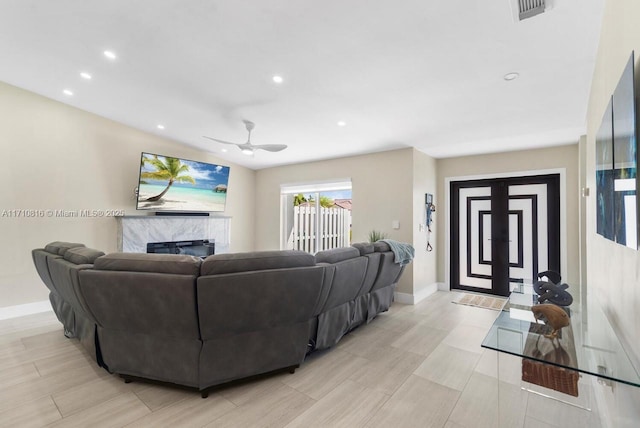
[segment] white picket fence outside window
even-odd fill
[[[310,206],[294,206],[293,227],[288,240],[288,248],[314,253],[318,251],[349,246],[350,242],[351,218],[351,211],[340,208],[327,208],[321,207],[319,210],[320,220],[316,229],[316,207]]]

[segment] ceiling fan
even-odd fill
[[[255,150],[264,150],[272,152],[277,152],[286,149],[288,145],[281,144],[277,144],[255,145],[251,144],[250,139],[251,133],[255,126],[253,122],[246,120],[242,120],[248,132],[248,138],[246,143],[234,143],[210,137],[206,136],[202,136],[205,138],[224,144],[236,145],[240,149],[243,154],[250,156],[254,154]]]

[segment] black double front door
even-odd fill
[[[451,288],[481,292],[504,296],[509,295],[509,283],[536,279],[538,273],[547,270],[560,271],[560,174],[451,182],[451,275]]]

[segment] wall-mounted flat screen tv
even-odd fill
[[[596,135],[596,205],[597,233],[610,240],[615,240],[613,217],[614,210],[613,205],[614,172],[613,167],[613,119],[612,100],[610,99],[599,129]]]
[[[615,241],[622,245],[637,249],[637,203],[636,198],[637,162],[636,121],[636,103],[634,83],[634,53],[632,53],[626,65],[613,94],[613,161],[614,187],[613,196],[614,216],[613,220]]]
[[[137,203],[136,208],[140,210],[148,210],[174,212],[221,212],[225,210],[230,167],[142,152],[141,156]]]
[[[634,53],[632,53],[613,93],[599,129],[596,135],[596,181],[597,233],[606,238],[634,249],[638,248],[639,225],[637,189],[638,189],[638,179],[637,120],[634,63]]]

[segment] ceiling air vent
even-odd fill
[[[520,21],[527,19],[542,13],[545,11],[545,0],[515,0],[517,4],[518,8],[518,16]]]

